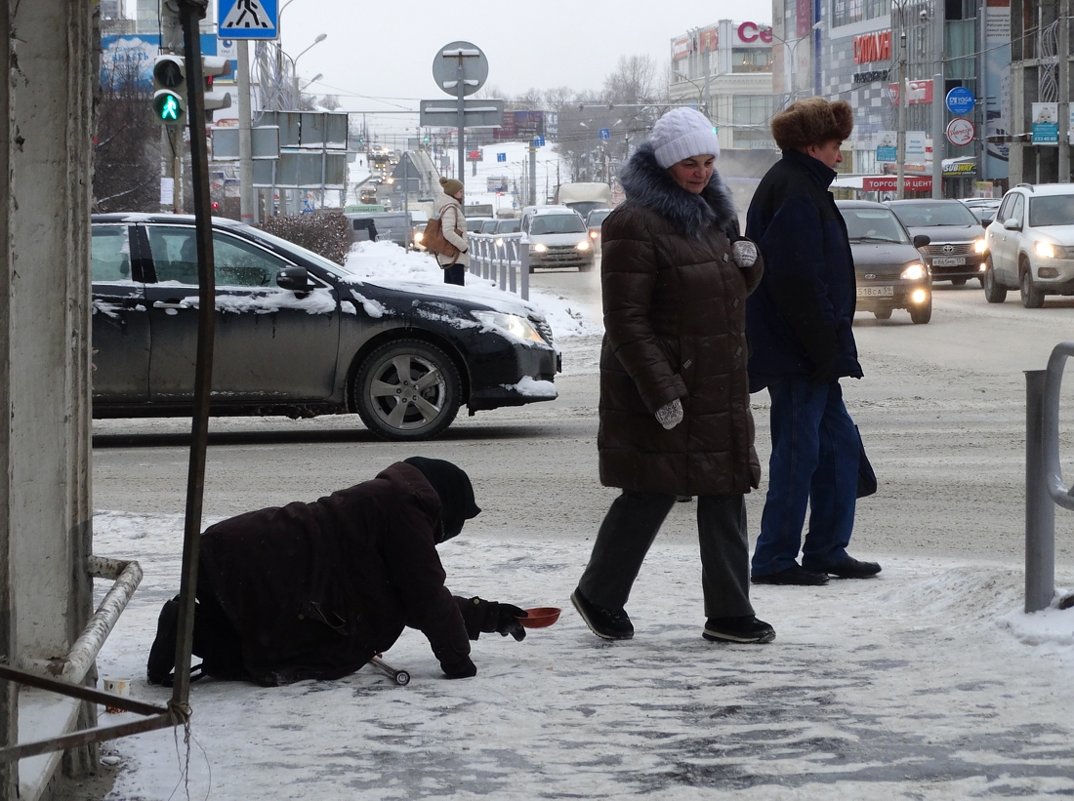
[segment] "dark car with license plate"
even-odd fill
[[[912,236],[924,235],[929,237],[931,243],[922,250],[930,269],[933,281],[949,281],[956,286],[963,286],[971,278],[981,279],[983,275],[985,246],[984,227],[979,219],[962,201],[953,199],[906,199],[886,201]]]
[[[434,438],[449,426],[463,405],[473,412],[555,399],[554,381],[561,364],[548,322],[535,306],[495,289],[361,277],[310,251],[252,227],[216,217],[211,225],[215,267],[215,331],[210,405],[213,415],[283,415],[298,417],[355,412],[376,436],[394,441]],[[115,213],[92,217],[92,312],[93,414],[98,418],[188,415],[192,410],[198,325],[199,277],[193,216]]]
[[[929,244],[928,236],[920,235],[912,239],[892,210],[883,204],[869,201],[836,201],[846,223],[856,274],[857,311],[872,312],[877,319],[889,319],[895,309],[906,309],[915,325],[928,323],[932,314],[932,290],[929,269],[919,250]]]

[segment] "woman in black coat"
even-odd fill
[[[392,465],[372,479],[310,503],[301,502],[244,513],[208,527],[201,537],[192,653],[202,658],[201,671],[218,678],[250,680],[263,685],[285,684],[304,679],[334,679],[358,670],[374,655],[389,650],[407,626],[422,631],[449,679],[476,675],[468,643],[482,632],[496,631],[520,641],[526,634],[517,619],[526,613],[511,605],[452,596],[435,545],[460,533],[465,521],[479,514],[468,474],[448,461],[414,457]],[[163,608],[147,666],[148,680],[157,684],[168,684],[174,664],[178,602],[175,598]]]
[[[602,286],[605,332],[602,354],[598,444],[601,483],[622,489],[600,528],[588,565],[571,600],[595,634],[606,639],[630,639],[634,628],[624,608],[645,555],[677,496],[696,496],[706,622],[703,636],[710,641],[767,642],[775,637],[772,627],[756,618],[749,600],[748,557],[744,494],[759,484],[760,467],[753,445],[753,423],[749,405],[745,327],[746,297],[760,282],[762,267],[753,244],[739,237],[737,218],[729,192],[714,169],[720,146],[710,121],[693,109],[677,108],[658,119],[648,142],[636,151],[620,177],[628,199],[609,215],[602,226]]]

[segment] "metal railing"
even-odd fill
[[[1074,487],[1068,488],[1063,479],[1059,457],[1059,414],[1061,382],[1066,359],[1074,355],[1074,342],[1062,342],[1054,348],[1045,370],[1026,371],[1027,401],[1026,444],[1026,496],[1025,529],[1026,546],[1025,609],[1027,613],[1047,608],[1055,597],[1055,505],[1074,511]]]
[[[517,294],[524,299],[529,300],[529,258],[528,245],[522,242],[521,234],[479,234],[469,233],[467,236],[469,248],[469,272],[495,282],[501,290]]]

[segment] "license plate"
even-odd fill
[[[882,287],[858,287],[856,291],[858,297],[888,297],[893,296],[893,287],[889,286]]]
[[[965,257],[934,257],[931,263],[935,266],[960,266],[965,265],[966,261]]]

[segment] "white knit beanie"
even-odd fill
[[[657,120],[648,139],[653,147],[657,163],[665,169],[684,159],[701,155],[719,156],[720,148],[718,137],[711,122],[701,113],[693,109],[685,107],[677,107],[667,112]]]

